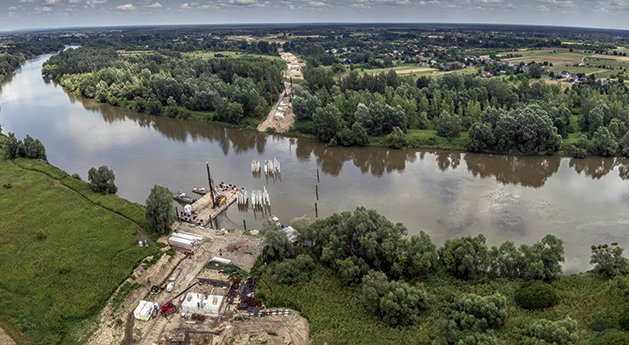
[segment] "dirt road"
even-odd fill
[[[288,67],[284,74],[284,86],[285,90],[280,95],[278,100],[269,113],[265,121],[259,124],[258,131],[264,132],[271,127],[278,133],[282,133],[290,129],[293,125],[295,121],[295,116],[292,107],[293,84],[303,80],[303,74],[301,70],[304,64],[296,56],[291,53],[281,52],[280,54],[283,60],[287,63]]]

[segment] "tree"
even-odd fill
[[[569,155],[575,158],[583,158],[587,155],[588,151],[588,147],[589,145],[587,139],[585,135],[581,133],[577,139],[573,144],[572,143],[568,149],[568,151]]]
[[[495,146],[495,139],[492,126],[490,124],[483,122],[477,122],[469,129],[468,134],[468,138],[466,144],[466,149],[473,152],[484,152],[493,150]]]
[[[317,109],[321,107],[321,102],[316,96],[311,94],[307,89],[303,88],[298,88],[294,98],[292,102],[293,110],[298,120],[307,120],[312,118]]]
[[[172,201],[172,193],[165,187],[154,185],[146,201],[145,208],[145,216],[150,228],[154,232],[163,234],[165,233],[169,233],[171,229],[170,227],[174,219],[175,210]]]
[[[618,146],[616,139],[612,133],[605,127],[601,126],[596,131],[592,137],[592,151],[597,154],[605,156],[612,156],[617,152]]]
[[[521,338],[519,343],[526,345],[543,345],[547,344],[558,345],[576,345],[578,341],[576,322],[568,317],[556,321],[552,321],[544,319],[535,320],[529,323],[523,330]]]
[[[19,151],[21,152],[21,156],[26,158],[33,159],[41,159],[46,160],[46,156],[45,149],[44,145],[39,140],[34,138],[27,134],[22,143],[21,149]]]
[[[523,244],[520,248],[520,261],[518,265],[520,278],[531,279],[539,279],[549,281],[558,278],[562,272],[561,264],[564,260],[564,254],[563,241],[554,236],[549,234],[544,237],[541,241],[529,246]]]
[[[362,145],[360,146],[366,145],[369,143],[369,139],[367,131],[365,129],[360,122],[354,122],[352,125],[351,130],[353,134],[354,144],[357,145]]]
[[[315,263],[311,256],[304,254],[300,254],[294,259],[286,259],[276,264],[272,269],[271,278],[275,281],[281,284],[291,285],[305,283],[310,280],[311,274],[315,267]]]
[[[362,299],[365,309],[382,319],[382,321],[391,327],[412,325],[418,323],[420,315],[423,311],[427,309],[426,300],[426,292],[421,286],[412,286],[405,282],[393,281],[389,281],[383,272],[372,271],[363,278],[362,289]]]
[[[629,156],[629,129],[625,134],[622,139],[622,145],[621,150],[622,148],[622,154],[625,156]]]
[[[392,131],[387,137],[387,146],[391,148],[398,149],[406,148],[409,144],[408,138],[407,137],[405,133],[398,127],[394,127]]]
[[[542,77],[543,71],[542,67],[538,64],[537,63],[533,63],[529,65],[529,69],[528,73],[531,78],[536,79],[538,79]]]
[[[412,235],[408,241],[403,242],[401,259],[399,263],[398,269],[404,277],[411,279],[423,277],[436,270],[438,258],[436,250],[436,247],[431,240],[429,235],[422,231],[417,235]]]
[[[497,329],[503,326],[508,316],[506,309],[506,298],[498,293],[487,296],[481,296],[473,294],[468,294],[461,297],[456,301],[453,307],[449,312],[449,328],[454,328],[462,331],[467,330],[478,332],[483,332],[492,329]]]
[[[114,172],[106,166],[102,166],[97,169],[93,167],[88,171],[88,180],[90,184],[91,189],[96,192],[103,194],[116,194],[117,188],[114,183],[115,179]]]
[[[612,278],[622,273],[626,269],[628,262],[627,258],[623,257],[623,253],[624,249],[616,244],[615,242],[610,245],[605,244],[596,246],[592,246],[592,253],[590,263],[594,265],[594,271],[608,278]]]
[[[447,240],[444,245],[439,251],[439,256],[447,271],[452,275],[458,278],[467,280],[478,278],[487,271],[488,263],[488,254],[484,236],[481,234],[475,237],[468,236],[456,239]]]
[[[7,136],[7,139],[4,145],[5,152],[4,152],[6,160],[12,160],[18,157],[19,157],[19,152],[21,144],[21,142],[16,138],[14,133],[10,132],[9,132]]]
[[[284,232],[272,223],[265,221],[262,227],[262,232],[264,236],[265,246],[262,251],[261,257],[264,262],[271,261],[281,261],[285,259],[294,257],[296,252],[293,243],[288,238]]]
[[[437,135],[451,139],[456,137],[459,135],[461,127],[461,121],[459,115],[450,115],[450,113],[444,110],[439,117],[435,118],[435,127]]]
[[[342,128],[342,120],[340,112],[336,106],[330,104],[322,108],[317,109],[314,116],[314,120],[316,131],[316,135],[319,140],[326,143],[331,141]]]
[[[517,152],[531,154],[552,154],[559,150],[561,143],[561,137],[547,112],[538,106],[533,105],[516,108],[500,116],[495,127],[495,132],[497,147],[500,151],[516,150]]]

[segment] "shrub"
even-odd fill
[[[621,315],[619,321],[621,328],[626,331],[629,331],[629,309],[626,309]]]
[[[595,337],[590,343],[593,345],[629,345],[629,334],[623,331],[610,329],[604,332],[599,336]]]
[[[315,266],[314,261],[311,256],[304,254],[299,254],[296,259],[286,259],[275,266],[272,271],[272,279],[278,283],[290,285],[304,283],[308,282],[311,278],[311,274]]]
[[[515,292],[515,298],[516,304],[522,308],[529,310],[534,310],[548,308],[554,306],[559,302],[559,298],[555,290],[548,284],[537,281],[526,283],[519,287]]]

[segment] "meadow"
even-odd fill
[[[2,155],[0,162],[0,267],[4,277],[0,282],[0,298],[4,302],[0,312],[0,326],[10,334],[18,344],[77,344],[85,335],[85,325],[91,318],[96,316],[113,292],[130,274],[143,258],[156,252],[157,247],[142,248],[137,245],[137,239],[147,238],[142,206],[114,196],[104,196],[92,192],[86,183],[73,177],[43,161],[19,159],[15,161],[6,161]]]

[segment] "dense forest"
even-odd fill
[[[208,121],[215,120],[238,124],[246,117],[260,117],[266,115],[271,105],[283,89],[282,72],[286,65],[281,61],[252,57],[233,58],[225,57],[206,60],[198,58],[187,57],[177,52],[161,51],[138,52],[125,55],[110,48],[99,48],[83,47],[76,49],[70,49],[52,57],[43,67],[44,75],[61,83],[65,88],[101,102],[128,107],[133,110],[157,115],[162,114],[173,117],[182,118],[193,117],[198,120]]]
[[[64,48],[66,42],[71,42],[68,40],[61,40],[57,38],[48,38],[24,36],[15,36],[10,38],[0,39],[0,81],[10,75],[20,67],[28,57],[29,58],[46,53],[58,51]]]
[[[290,306],[301,311],[311,318],[314,340],[334,339],[339,343],[372,344],[387,343],[455,344],[459,345],[532,344],[574,345],[579,344],[629,344],[629,319],[627,261],[617,244],[592,246],[591,264],[595,266],[592,272],[569,276],[563,275],[561,264],[564,260],[563,241],[552,235],[545,236],[539,242],[517,246],[510,240],[498,246],[488,246],[483,235],[461,237],[449,240],[438,248],[424,232],[408,237],[406,228],[400,224],[394,224],[371,209],[358,208],[353,212],[345,212],[312,222],[306,218],[295,218],[291,223],[298,235],[290,241],[283,231],[271,224],[264,225],[265,245],[261,259],[266,265],[261,268],[262,279],[270,286],[262,291],[264,297],[271,306]],[[344,303],[327,310],[316,307],[321,302],[309,302],[308,294],[303,294],[300,286],[308,286],[313,279],[336,288],[325,297],[359,301],[359,306]],[[372,327],[398,336],[391,338],[375,335],[376,339],[361,334],[358,329]],[[580,300],[591,288],[599,288],[599,295]],[[597,303],[595,308],[583,312],[577,305]],[[353,310],[355,317],[342,318],[343,308]],[[319,319],[335,321],[327,324],[317,324]],[[572,285],[577,281],[589,281],[583,285]],[[345,337],[353,333],[352,341]],[[318,295],[326,292],[313,292]]]
[[[321,141],[335,145],[363,145],[369,143],[368,136],[384,138],[390,147],[420,146],[432,143],[426,142],[410,143],[405,133],[410,129],[434,129],[437,135],[451,141],[463,137],[466,150],[478,152],[499,152],[523,154],[553,154],[560,150],[563,140],[569,140],[568,152],[579,157],[589,153],[605,155],[629,154],[629,136],[626,131],[629,120],[629,89],[622,80],[604,83],[592,79],[568,89],[538,81],[531,82],[530,76],[524,74],[507,78],[483,78],[471,75],[447,74],[437,78],[420,77],[416,79],[398,76],[394,71],[372,75],[353,71],[338,79],[330,69],[309,67],[304,71],[305,82],[297,92],[293,102],[298,121],[296,131],[315,135]]]

